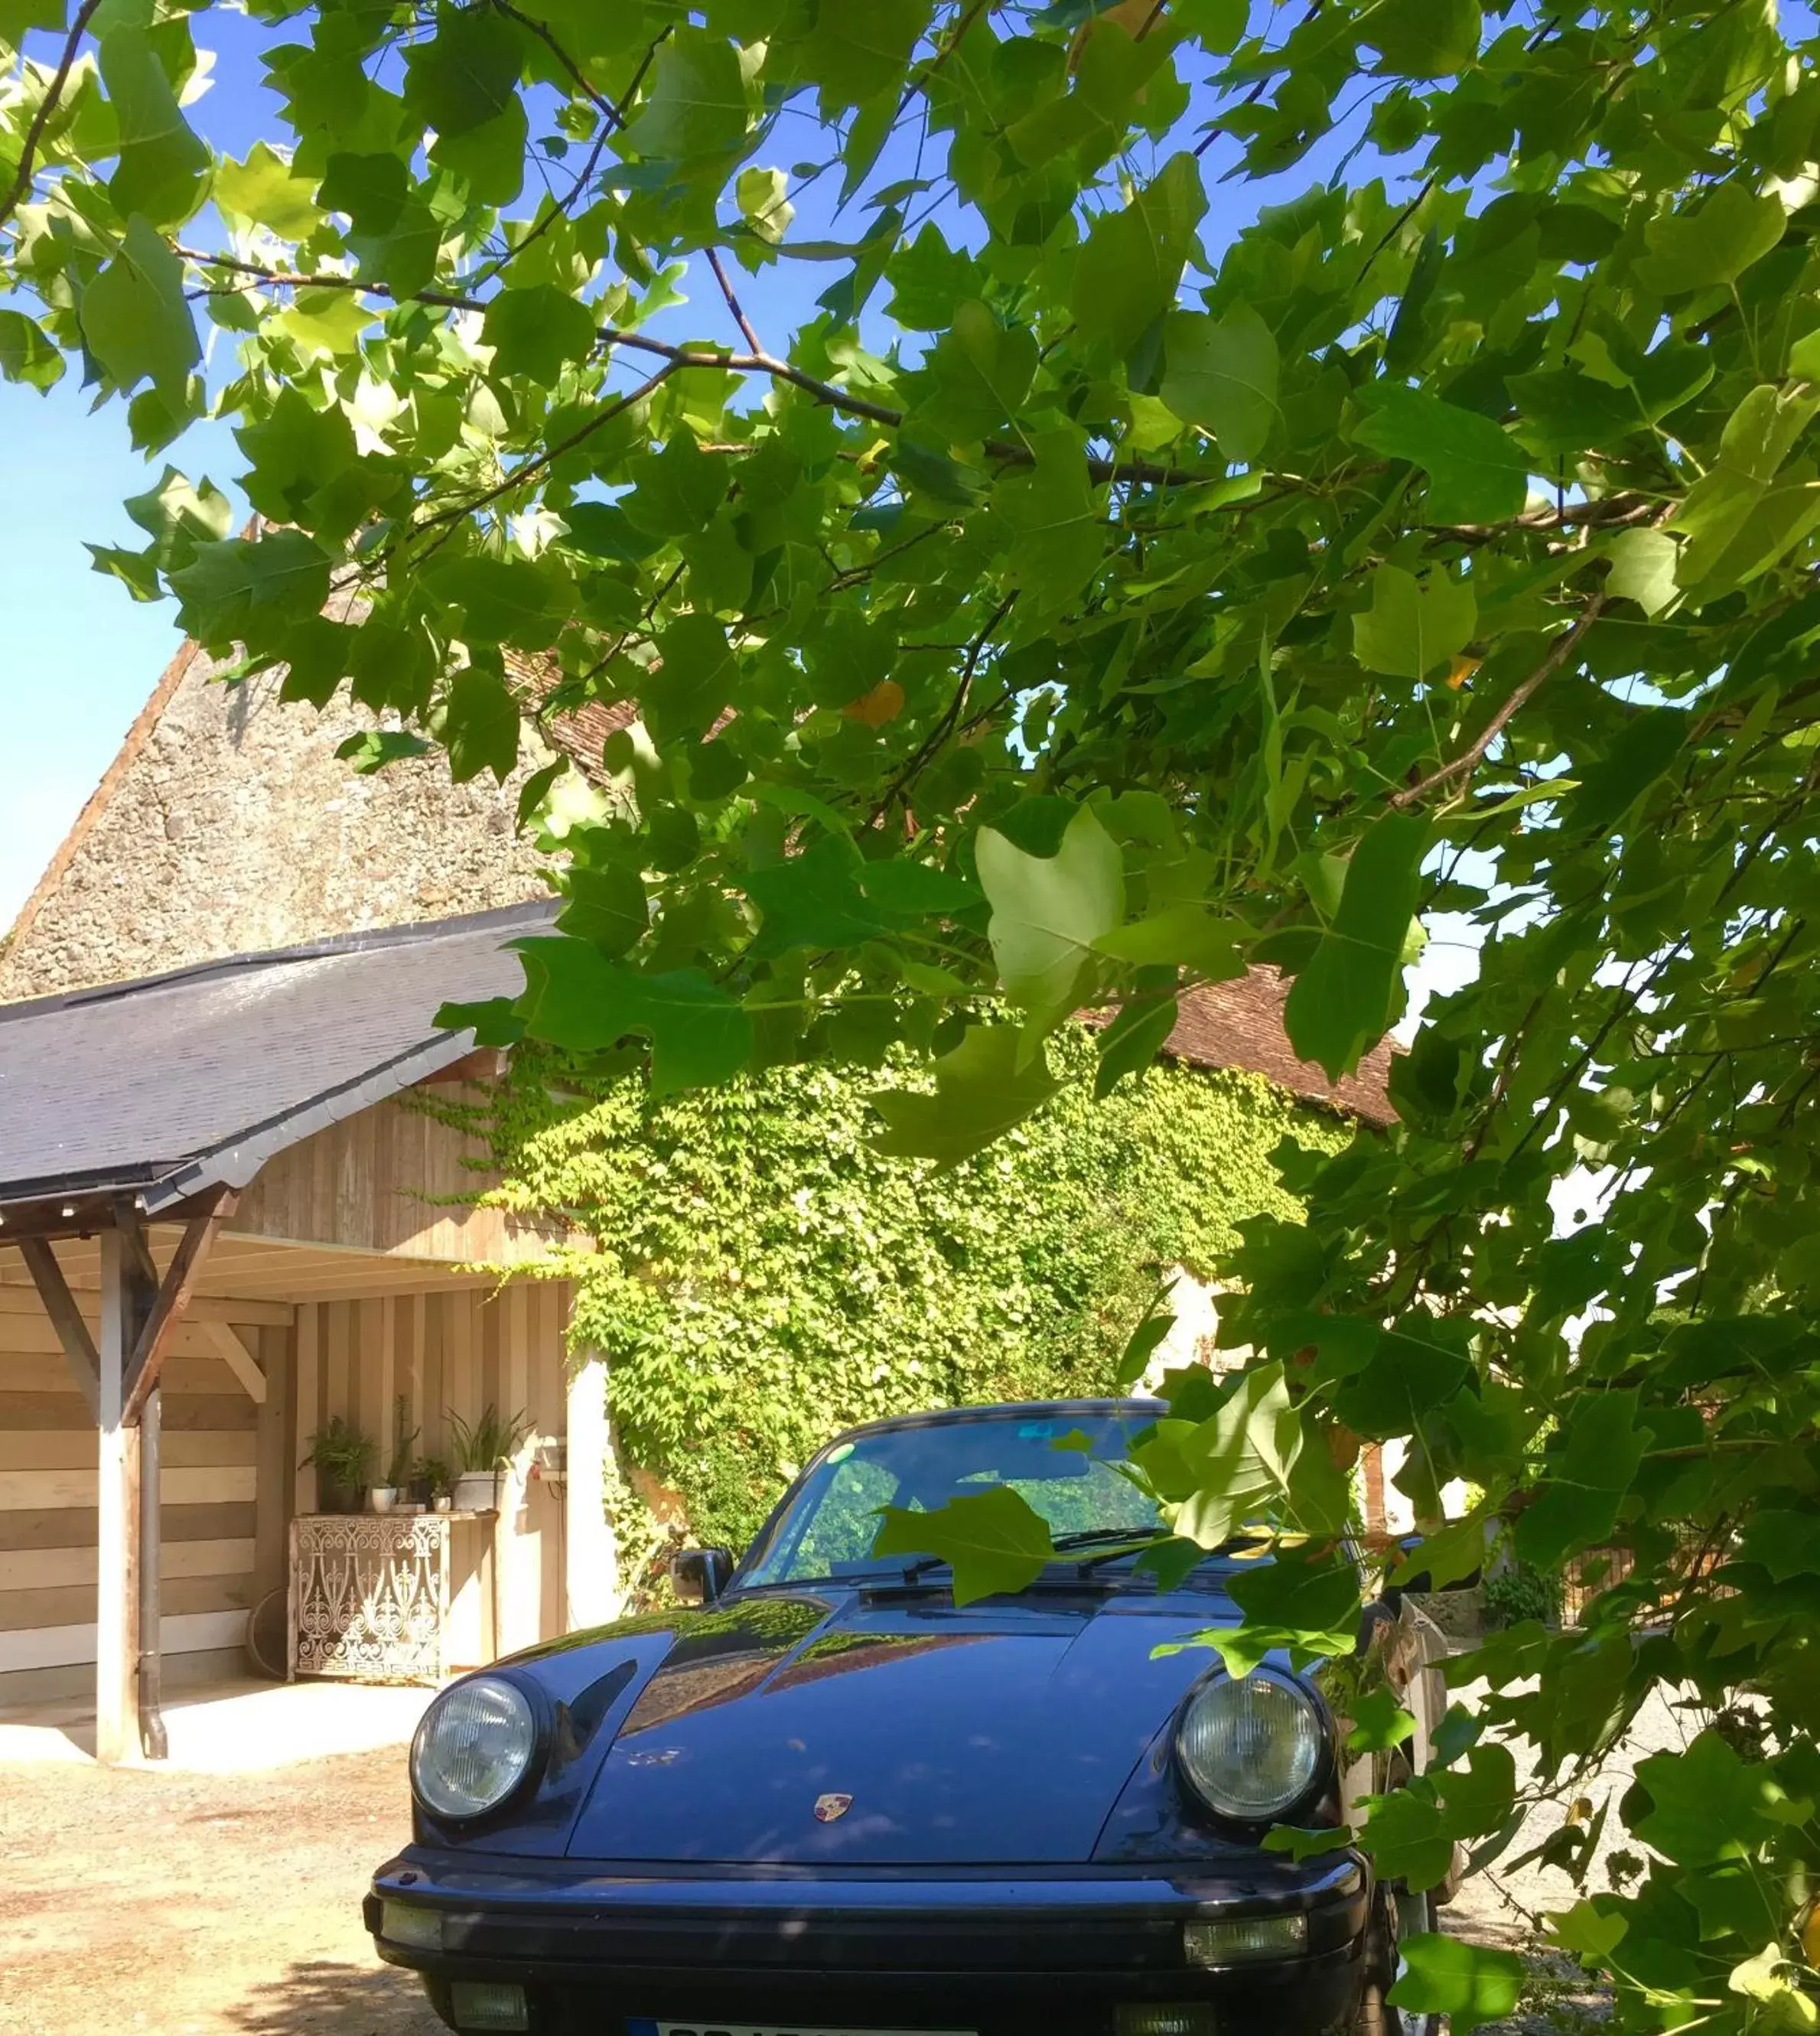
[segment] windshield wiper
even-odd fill
[[[1081,1558],[1073,1564],[1078,1574],[1085,1574],[1098,1567],[1136,1555],[1159,1540],[1170,1537],[1171,1530],[1161,1525],[1143,1528],[1085,1529],[1053,1537],[1052,1544],[1059,1554],[1068,1550],[1091,1547],[1095,1543],[1110,1541],[1116,1544]]]

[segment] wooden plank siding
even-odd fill
[[[500,1646],[529,1646],[563,1631],[566,1601],[563,1499],[550,1484],[532,1472],[537,1443],[562,1440],[567,1427],[568,1289],[563,1283],[522,1280],[499,1291],[453,1289],[356,1301],[337,1300],[300,1305],[296,1340],[299,1353],[318,1352],[314,1391],[300,1359],[296,1454],[300,1457],[309,1435],[338,1413],[361,1427],[378,1444],[377,1475],[384,1473],[401,1398],[405,1429],[418,1431],[413,1453],[454,1457],[450,1416],[472,1423],[490,1403],[503,1416],[524,1412],[533,1427],[503,1487],[501,1514],[492,1553],[499,1589]],[[476,1579],[455,1577],[451,1587],[458,1598]]]
[[[92,1419],[72,1383],[49,1318],[10,1292],[0,1298],[0,1701],[26,1694],[41,1674],[94,1662],[96,1643],[98,1438]],[[228,1322],[281,1384],[287,1378],[292,1309],[262,1301],[236,1305],[216,1299],[202,1319],[179,1327],[161,1377],[164,1438],[160,1489],[164,1559],[161,1631],[172,1654],[237,1647],[261,1584],[258,1552],[262,1528],[269,1540],[282,1511],[283,1492],[268,1495],[260,1481],[260,1411],[216,1352],[205,1321]],[[79,1290],[75,1296],[92,1332],[99,1329],[96,1295]]]
[[[274,1156],[243,1197],[230,1229],[238,1239],[275,1238],[454,1264],[521,1265],[546,1257],[565,1234],[563,1227],[495,1208],[472,1207],[473,1199],[496,1184],[496,1177],[484,1169],[484,1149],[479,1141],[440,1122],[411,1099],[377,1105],[332,1125]]]

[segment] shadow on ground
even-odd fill
[[[415,1976],[390,1967],[363,1967],[337,1962],[318,1961],[293,1963],[282,1978],[262,1987],[231,2012],[232,2025],[253,2036],[446,2036],[443,2025],[431,2010]]]

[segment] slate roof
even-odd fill
[[[465,918],[331,937],[292,948],[235,956],[129,982],[0,1006],[0,1204],[68,1193],[137,1190],[151,1214],[211,1186],[245,1186],[273,1153],[451,1065],[473,1047],[470,1032],[438,1031],[430,1021],[441,1003],[518,993],[522,970],[506,942],[548,926],[557,903],[543,900]]]

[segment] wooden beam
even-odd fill
[[[68,1367],[95,1422],[100,1419],[100,1368],[97,1349],[50,1244],[42,1239],[23,1239],[18,1243],[43,1306],[62,1345]]]
[[[97,1574],[95,1638],[96,1759],[107,1764],[118,1763],[139,1751],[138,1671],[138,1563],[141,1520],[139,1498],[139,1433],[123,1420],[125,1378],[138,1328],[132,1311],[134,1288],[124,1239],[117,1229],[102,1235],[97,1487]]]
[[[249,1398],[258,1406],[266,1404],[268,1389],[266,1376],[238,1332],[232,1325],[222,1322],[204,1322],[197,1325],[217,1353],[227,1365]]]
[[[233,1191],[223,1190],[209,1213],[191,1220],[160,1284],[134,1350],[122,1416],[128,1425],[136,1420],[149,1393],[155,1389],[171,1337],[185,1317],[197,1280],[221,1227],[232,1215],[239,1197]]]

